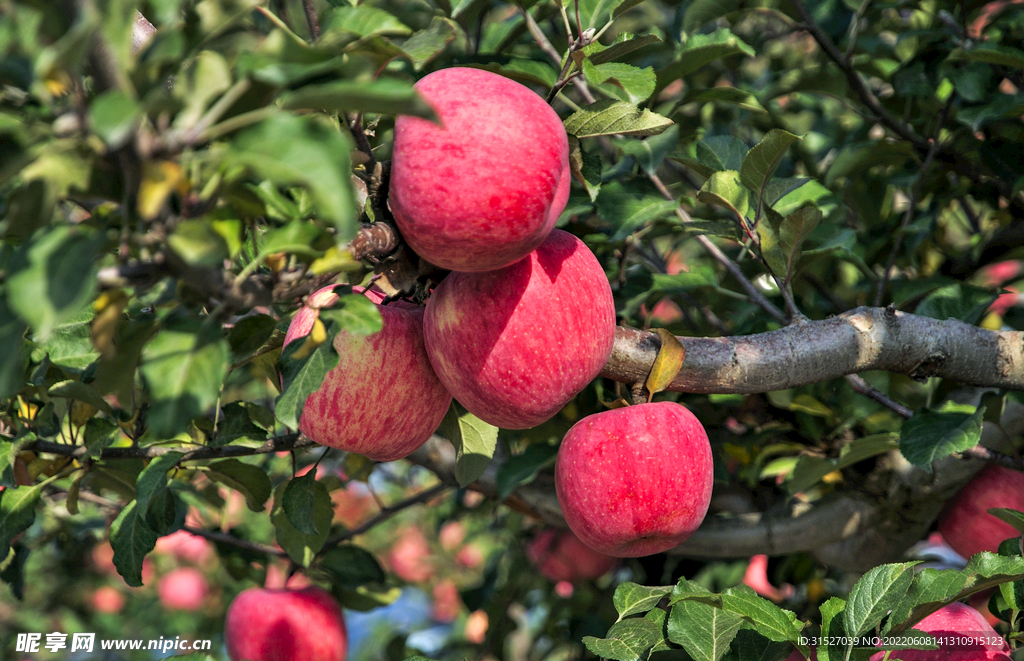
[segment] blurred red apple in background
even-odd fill
[[[112,586],[106,585],[98,588],[92,595],[90,599],[90,603],[93,609],[98,612],[110,614],[120,612],[125,603],[125,597],[118,589]]]
[[[697,529],[707,513],[713,486],[713,461],[708,437],[702,425],[688,409],[674,402],[656,402],[614,409],[587,416],[575,424],[564,437],[556,458],[555,475],[556,494],[567,523],[578,538],[595,551],[619,557],[638,557],[665,551],[682,543]]]
[[[417,527],[403,528],[388,554],[388,564],[393,572],[400,578],[409,582],[424,582],[434,574],[434,569],[430,561],[430,548],[423,534]]]
[[[435,110],[441,124],[410,116],[399,116],[395,122],[389,203],[403,237],[418,255],[434,265],[457,271],[488,271],[504,267],[526,256],[546,238],[564,208],[569,195],[571,176],[568,160],[568,141],[562,121],[545,100],[523,85],[497,74],[478,69],[455,67],[433,72],[415,83],[415,89]]]
[[[341,608],[327,592],[317,587],[309,587],[299,591],[256,588],[249,588],[238,595],[228,609],[225,625],[225,641],[229,656],[234,661],[344,661],[348,637]]]
[[[200,536],[192,534],[184,530],[179,530],[171,534],[161,537],[157,541],[154,549],[155,553],[168,555],[181,562],[192,563],[198,565],[204,565],[208,563],[214,558],[215,552],[212,544],[206,539]]]
[[[463,524],[458,521],[448,521],[441,526],[438,536],[439,541],[443,549],[447,551],[452,551],[460,545],[464,539],[465,535],[465,530]]]
[[[597,579],[612,569],[618,562],[617,558],[595,551],[583,543],[569,530],[548,529],[539,533],[526,548],[527,555],[545,577],[554,582],[566,581],[571,582]]]
[[[358,290],[379,305],[384,327],[378,332],[364,338],[342,331],[333,338],[340,362],[325,376],[322,386],[306,400],[300,422],[300,430],[317,443],[364,455],[377,461],[390,461],[405,457],[424,443],[436,429],[449,407],[451,397],[434,374],[424,348],[423,333],[423,309],[401,302],[380,306],[384,298],[380,292]],[[284,340],[285,345],[310,334],[322,308],[333,304],[339,299],[332,285],[311,295],[307,304],[294,317]]]
[[[157,587],[160,602],[166,608],[174,610],[194,611],[201,608],[207,596],[208,590],[207,581],[201,572],[191,567],[182,567],[173,570],[160,578]]]
[[[742,582],[750,587],[759,595],[777,602],[793,596],[795,589],[791,584],[785,584],[782,589],[776,587],[768,580],[767,573],[768,556],[764,554],[759,554],[751,557]]]
[[[484,273],[449,273],[428,300],[424,322],[425,343],[431,364],[443,384],[461,405],[485,422],[507,429],[531,428],[550,418],[598,375],[611,353],[615,332],[615,308],[608,279],[593,253],[575,236],[557,229],[527,257],[506,268]]]
[[[454,582],[449,579],[443,579],[436,584],[432,590],[433,599],[432,618],[438,622],[449,623],[455,620],[461,611],[463,605],[459,591]]]
[[[945,510],[939,519],[939,530],[948,545],[967,559],[982,551],[996,552],[1000,543],[1008,538],[1021,536],[1020,532],[1009,524],[987,513],[989,508],[1008,508],[1024,511],[1024,473],[992,464],[988,464],[978,472],[966,486],[946,504]]]

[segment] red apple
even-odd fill
[[[341,330],[335,337],[334,344],[340,362],[325,376],[322,386],[307,398],[300,421],[300,430],[316,443],[364,455],[377,461],[391,461],[405,457],[422,445],[436,429],[449,407],[452,398],[435,375],[425,352],[423,336],[423,309],[401,302],[381,306],[384,297],[378,292],[358,290],[378,304],[384,322],[381,331],[363,338]],[[321,308],[334,304],[338,300],[333,288],[329,286],[313,294],[306,306],[296,314],[286,335],[285,344],[308,335],[313,328]]]
[[[567,523],[579,539],[596,551],[618,557],[638,557],[662,552],[681,544],[699,527],[707,512],[712,492],[713,476],[712,452],[706,432],[695,416],[682,405],[670,402],[656,402],[609,410],[588,416],[576,423],[566,434],[558,451],[555,469],[556,494]]]
[[[207,581],[201,572],[191,567],[181,567],[173,570],[159,579],[157,588],[160,601],[165,608],[174,610],[195,611],[201,608],[207,596],[208,590]]]
[[[250,588],[239,594],[228,609],[225,626],[225,640],[229,656],[234,661],[343,661],[346,655],[347,633],[341,608],[327,592],[317,587],[311,587],[300,590]]]
[[[456,555],[455,559],[458,564],[471,569],[476,568],[482,565],[485,559],[483,551],[477,544],[469,543],[460,549]]]
[[[125,597],[116,587],[105,585],[98,588],[93,594],[90,601],[92,608],[97,612],[109,614],[120,612],[125,603]]]
[[[956,639],[948,642],[939,641],[939,650],[895,650],[890,653],[889,661],[1010,661],[1008,645],[985,620],[981,613],[961,603],[956,602],[942,608],[921,620],[912,628],[932,634],[937,638],[951,638]],[[879,652],[871,656],[871,661],[881,661],[886,652]],[[991,641],[1003,641],[998,645]]]
[[[461,611],[463,604],[457,587],[454,582],[449,579],[443,579],[434,586],[432,591],[433,597],[432,618],[438,622],[449,623],[455,620]]]
[[[526,256],[546,238],[567,203],[571,179],[566,131],[557,114],[542,98],[524,86],[498,74],[471,68],[449,68],[426,75],[414,88],[435,110],[441,124],[409,116],[399,116],[395,123],[389,203],[403,237],[417,254],[436,266],[457,271],[487,271],[504,267]]]
[[[443,549],[450,552],[455,550],[463,541],[465,537],[465,528],[461,522],[452,520],[447,522],[441,526],[438,536],[439,541]]]
[[[431,364],[443,384],[462,405],[482,420],[506,429],[523,429],[538,425],[553,416],[598,374],[610,356],[615,335],[615,310],[608,279],[594,255],[576,236],[555,229],[542,245],[525,258],[506,268],[484,273],[450,273],[429,297],[424,320],[425,341]]]
[[[778,602],[790,597],[795,593],[795,588],[789,584],[784,584],[781,589],[773,585],[767,577],[767,570],[768,556],[764,554],[759,554],[751,557],[742,582],[753,589],[757,594],[770,600]]]
[[[996,552],[1000,543],[1008,538],[1021,536],[1020,532],[1009,524],[987,513],[989,508],[1010,508],[1024,511],[1024,473],[992,464],[988,464],[949,502],[939,520],[939,529],[947,544],[963,557],[968,558],[982,551]]]
[[[483,609],[479,609],[469,614],[466,620],[463,634],[465,639],[472,643],[478,644],[484,642],[489,625],[489,619],[487,614]]]
[[[612,569],[617,563],[617,558],[603,554],[593,550],[578,539],[571,531],[548,529],[539,533],[527,547],[527,555],[545,577],[554,582],[568,581],[573,582],[597,579]]]
[[[179,561],[199,565],[205,565],[214,558],[215,552],[213,545],[206,539],[183,530],[179,530],[171,534],[158,538],[154,549],[156,553],[168,555]]]

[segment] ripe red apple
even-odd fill
[[[347,633],[341,608],[327,592],[317,587],[310,587],[300,590],[251,588],[240,593],[228,609],[225,626],[225,640],[229,656],[234,661],[344,661],[347,647]]]
[[[556,458],[555,475],[556,494],[567,523],[579,539],[596,551],[619,557],[637,557],[663,552],[680,544],[698,528],[707,513],[713,485],[713,462],[708,436],[698,419],[682,405],[671,402],[656,402],[614,409],[587,416],[575,424],[564,437]]]
[[[514,265],[483,273],[450,273],[428,299],[424,322],[424,335],[430,362],[441,381],[462,405],[484,421],[506,429],[525,429],[548,420],[599,374],[610,355],[615,335],[615,309],[609,282],[595,256],[576,236],[555,229],[540,247]]]
[[[992,464],[988,464],[949,502],[939,520],[939,529],[947,544],[966,559],[982,551],[996,552],[1000,543],[1006,539],[1021,536],[1020,532],[1007,523],[987,513],[989,508],[1010,508],[1024,511],[1024,473]]]
[[[1009,646],[986,621],[980,613],[972,608],[959,602],[955,602],[942,608],[921,620],[912,628],[932,634],[937,638],[953,638],[950,642],[939,641],[939,650],[895,650],[890,653],[889,661],[1010,661]],[[871,656],[871,661],[881,661],[885,653],[881,651]],[[1000,645],[989,641],[1002,641]]]
[[[471,68],[449,68],[426,75],[414,88],[435,110],[441,124],[409,116],[399,116],[395,123],[389,203],[403,237],[417,254],[436,266],[457,271],[486,271],[504,267],[526,256],[546,238],[567,203],[571,180],[566,132],[557,114],[542,98],[524,86],[498,74]]]
[[[383,323],[381,331],[363,338],[341,330],[335,337],[334,344],[340,361],[325,377],[322,385],[306,401],[300,421],[300,430],[316,443],[364,455],[377,461],[391,461],[405,457],[422,445],[436,429],[449,407],[452,397],[434,374],[424,348],[423,333],[423,309],[401,302],[381,306],[383,294],[356,288],[358,293],[362,293],[379,305]],[[338,300],[333,288],[329,286],[313,294],[306,305],[295,316],[286,335],[285,344],[310,334],[322,307],[328,307]]]
[[[166,608],[174,610],[195,611],[201,608],[207,596],[208,590],[207,581],[201,572],[191,567],[182,567],[173,570],[159,579],[157,590],[161,604]]]
[[[618,562],[617,558],[595,551],[583,543],[569,530],[548,529],[539,533],[526,548],[527,555],[545,577],[554,582],[566,581],[571,582],[597,579],[612,569]]]

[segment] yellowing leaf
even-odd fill
[[[661,346],[645,385],[649,393],[648,402],[655,393],[667,389],[681,369],[685,356],[685,348],[671,332],[663,328],[654,329],[661,341]]]
[[[140,185],[137,206],[139,215],[146,220],[154,219],[160,212],[172,192],[181,187],[184,182],[184,175],[182,169],[177,163],[170,161],[145,162],[143,169],[143,179]]]
[[[317,318],[310,333],[305,339],[302,346],[292,355],[292,359],[296,360],[300,360],[306,357],[326,340],[327,336],[326,328],[321,320]]]

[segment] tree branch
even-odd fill
[[[917,378],[940,377],[971,385],[1024,390],[1024,331],[990,331],[952,319],[943,321],[884,308],[861,307],[823,321],[812,321],[761,334],[739,337],[717,338],[681,337],[688,358],[668,390],[698,393],[761,393],[815,383],[870,370],[884,370]],[[601,375],[628,384],[646,379],[657,354],[659,341],[653,333],[619,327],[612,355]]]

